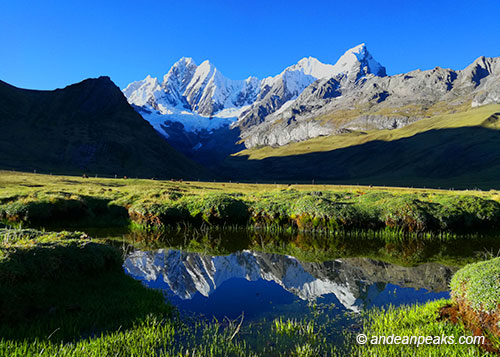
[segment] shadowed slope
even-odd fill
[[[0,167],[21,170],[34,170],[71,174],[90,174],[149,177],[164,177],[203,178],[204,174],[201,168],[174,150],[128,103],[118,87],[107,76],[96,79],[88,79],[65,88],[52,91],[39,91],[20,89],[0,81],[0,118],[1,130],[0,151]]]
[[[457,128],[430,130],[413,136],[392,141],[375,141],[334,150],[297,155],[265,158],[261,160],[249,160],[247,156],[234,156],[227,159],[223,165],[228,178],[235,179],[245,178],[257,180],[309,181],[313,180],[320,181],[392,185],[405,185],[447,187],[498,187],[500,183],[500,131],[483,127],[461,127]]]

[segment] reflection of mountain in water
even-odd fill
[[[422,288],[435,292],[446,291],[448,281],[455,269],[433,263],[424,264],[417,267],[403,267],[365,258],[349,258],[319,263],[300,262],[295,257],[251,251],[244,251],[225,256],[212,256],[195,253],[188,253],[176,250],[159,250],[147,252],[137,251],[130,254],[125,260],[124,267],[129,274],[143,281],[160,283],[161,288],[170,290],[174,294],[182,299],[191,299],[196,292],[207,297],[224,282],[232,278],[241,278],[251,281],[262,280],[273,281],[302,299],[313,299],[328,294],[334,294],[345,307],[356,311],[373,300],[384,290],[385,284],[393,284],[401,287]]]

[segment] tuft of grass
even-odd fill
[[[314,321],[310,321],[306,323],[302,321],[295,319],[287,319],[285,322],[282,317],[274,320],[274,328],[277,333],[281,335],[296,336],[294,335],[308,336],[313,338],[315,335]]]

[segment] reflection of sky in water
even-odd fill
[[[242,278],[233,278],[223,282],[208,298],[198,292],[190,299],[181,299],[169,290],[165,291],[169,301],[183,312],[198,313],[210,317],[214,316],[218,319],[226,317],[234,319],[240,315],[243,311],[247,320],[265,316],[272,318],[283,314],[298,313],[308,310],[308,302],[287,291],[282,287],[273,281],[267,281],[260,279],[256,281],[248,281]],[[375,284],[369,287],[369,295],[374,297],[365,301],[364,308],[379,307],[387,306],[391,304],[397,306],[412,303],[421,303],[442,298],[449,298],[449,292],[430,292],[426,289],[402,288],[392,284],[387,284],[384,289],[380,291]],[[339,301],[333,293],[322,296],[316,299],[316,303],[333,304],[339,307],[339,312],[348,311]],[[145,284],[149,287],[163,289],[162,284]]]
[[[412,268],[405,268],[369,260],[361,261],[366,267],[362,269],[348,259],[322,263],[302,263],[292,257],[264,253],[242,252],[223,257],[202,256],[195,253],[181,253],[177,251],[160,250],[155,252],[135,252],[126,259],[124,266],[128,274],[143,282],[146,286],[164,291],[169,301],[180,309],[181,313],[204,315],[221,319],[227,316],[233,320],[244,312],[245,320],[273,319],[280,316],[299,318],[310,311],[309,300],[321,304],[332,304],[336,306],[334,314],[381,306],[420,303],[450,296],[447,291],[435,292],[437,286],[421,286],[421,271],[412,272]],[[406,284],[412,277],[416,279],[415,288],[401,286],[396,282],[390,281],[391,269],[395,270],[400,280],[402,270]],[[444,268],[435,264],[433,268],[437,277]],[[374,271],[380,264],[384,264],[384,270]],[[440,286],[447,287],[444,279]],[[425,269],[429,274],[433,274],[433,270]]]
[[[209,316],[212,315],[219,319],[225,316],[233,319],[240,315],[244,311],[245,319],[251,319],[256,316],[268,313],[274,310],[281,305],[288,305],[300,300],[293,294],[287,291],[274,282],[271,282],[260,279],[256,281],[250,281],[240,278],[233,278],[226,281],[211,294],[208,298],[197,292],[191,300],[183,300],[177,297],[171,297],[168,299],[182,310],[204,314]]]
[[[404,288],[391,284],[387,284],[384,289],[377,294],[368,294],[373,297],[373,298],[365,302],[365,308],[386,306],[390,304],[398,306],[404,304],[422,303],[433,300],[450,297],[449,291],[441,292],[430,292],[425,289]],[[371,285],[368,289],[376,289],[376,285]]]

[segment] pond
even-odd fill
[[[334,306],[333,313],[340,316],[347,312],[358,313],[374,307],[419,303],[449,297],[448,284],[451,277],[465,259],[476,260],[481,258],[476,255],[491,245],[486,240],[483,244],[468,241],[436,242],[411,241],[398,244],[357,237],[328,237],[303,234],[293,235],[226,230],[202,232],[180,231],[168,233],[142,232],[128,232],[114,242],[124,250],[124,271],[148,287],[161,290],[168,301],[177,307],[181,314],[203,316],[207,318],[234,319],[244,313],[245,321],[271,320],[275,318],[300,317],[311,312],[311,306],[325,305]],[[442,265],[435,261],[446,261]]]
[[[324,324],[331,338],[340,346],[346,330],[355,331],[360,328],[360,313],[373,307],[418,303],[449,297],[448,281],[457,269],[435,263],[428,263],[412,267],[406,267],[367,258],[347,258],[318,262],[303,262],[292,256],[249,250],[240,251],[227,255],[210,255],[174,249],[158,249],[149,251],[137,250],[128,253],[125,259],[124,268],[127,274],[143,282],[146,286],[164,292],[166,300],[177,307],[181,315],[198,319],[235,320],[244,319],[248,334],[272,324],[276,319],[301,321],[313,319],[320,324]]]
[[[139,281],[145,286],[162,292],[166,302],[175,306],[183,327],[176,335],[176,345],[180,350],[192,348],[213,341],[206,336],[223,333],[225,337],[213,337],[225,341],[234,339],[259,355],[274,355],[308,345],[321,352],[326,343],[326,350],[342,355],[350,351],[353,336],[360,333],[367,313],[373,309],[427,302],[449,297],[449,282],[453,274],[466,262],[480,260],[498,249],[497,239],[488,238],[472,240],[468,237],[448,241],[419,239],[381,239],[360,234],[330,235],[226,229],[220,230],[178,229],[166,232],[133,230],[125,232],[91,232],[93,236],[107,237],[109,243],[122,249],[124,261],[123,266],[125,273]]]

